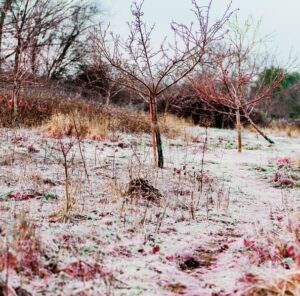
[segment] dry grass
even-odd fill
[[[99,107],[88,111],[82,110],[69,111],[64,113],[60,112],[54,114],[43,125],[49,136],[58,138],[64,135],[69,136],[78,136],[78,132],[82,138],[102,139],[111,136],[116,132],[133,133],[138,134],[151,132],[151,126],[148,114],[143,112],[131,111],[124,109],[113,107]],[[168,137],[172,138],[181,134],[184,128],[191,125],[187,120],[170,115],[162,117],[160,121],[161,133]]]
[[[59,112],[51,116],[51,117],[44,125],[50,136],[59,137],[63,135],[70,136],[77,136],[78,131],[79,131],[81,138],[87,137],[96,139],[108,136],[110,134],[118,131],[132,133],[146,133],[150,132],[150,125],[148,120],[145,116],[129,114],[118,109],[99,109],[98,112],[93,112],[92,114],[79,111],[72,112],[65,114]],[[76,126],[78,130],[76,132]]]
[[[286,296],[284,295],[296,296],[300,295],[300,271],[294,271],[284,277],[282,277],[272,281],[267,281],[259,277],[254,275],[250,278],[253,283],[253,286],[246,290],[241,296],[262,296],[267,295]]]
[[[174,115],[168,114],[164,114],[161,118],[160,122],[162,127],[162,131],[164,134],[170,138],[174,138],[179,135],[182,135],[185,129],[194,125],[192,121],[192,119],[187,119],[178,117]]]
[[[267,126],[260,127],[260,128],[264,133],[268,135],[272,134],[277,136],[288,137],[299,137],[300,135],[300,126],[299,121],[278,120],[274,120]],[[250,125],[245,127],[245,129],[251,132],[256,133],[258,132]]]
[[[276,121],[273,121],[269,126],[269,127],[263,129],[268,133],[271,133],[282,136],[292,137],[296,137],[300,136],[300,125],[295,122],[291,122],[284,120],[280,120]]]
[[[298,170],[299,168],[300,170],[300,154],[297,155],[293,157],[292,157],[291,161],[291,165],[292,169]]]
[[[89,116],[84,114],[80,115],[77,111],[72,115],[60,113],[57,113],[53,115],[47,120],[43,126],[48,133],[49,137],[59,138],[64,135],[69,136],[76,136],[77,134],[75,126],[79,126],[78,127],[78,131],[82,137],[86,137],[88,134],[92,135],[96,133],[101,134],[106,134],[105,127],[102,122],[96,122],[96,120],[90,120]],[[75,125],[74,124],[75,121]]]

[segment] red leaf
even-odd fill
[[[295,250],[294,246],[291,246],[287,248],[286,251],[287,255],[290,257],[294,257],[295,255]]]
[[[277,221],[279,221],[279,222],[283,220],[283,216],[281,215],[279,216],[277,216]]]
[[[249,248],[253,246],[254,245],[254,241],[249,241],[251,240],[244,239],[243,242],[245,248]]]
[[[155,245],[152,250],[152,254],[156,254],[157,253],[160,251],[160,247],[156,245]]]

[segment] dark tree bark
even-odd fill
[[[239,107],[236,111],[236,122],[237,138],[237,146],[238,152],[242,152],[242,131],[241,118],[240,111]]]
[[[2,47],[4,27],[7,14],[7,13],[11,7],[12,3],[12,0],[5,0],[1,8],[0,21],[0,72],[2,69],[3,56],[2,53]]]
[[[164,167],[164,163],[163,150],[161,136],[160,131],[157,114],[156,99],[155,95],[152,94],[148,97],[150,97],[150,110],[151,124],[152,138],[153,146],[154,160],[157,164],[159,168],[163,168]]]

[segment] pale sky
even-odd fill
[[[278,53],[283,59],[288,57],[291,51],[293,56],[300,57],[300,0],[233,0],[232,9],[240,8],[238,14],[241,21],[245,20],[250,14],[257,20],[262,19],[261,31],[261,35],[272,34],[272,41],[270,45],[270,51]],[[193,20],[193,15],[190,10],[192,6],[190,0],[145,0],[144,7],[145,19],[150,23],[156,23],[156,29],[154,38],[157,43],[170,33],[169,23],[173,20],[188,23]],[[106,11],[105,20],[110,22],[113,30],[122,34],[126,34],[126,21],[131,20],[130,7],[132,0],[101,0],[102,6]],[[229,2],[228,0],[214,0],[213,3],[212,17],[217,17],[222,13]],[[207,0],[200,0],[199,3],[207,4]]]

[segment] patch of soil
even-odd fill
[[[169,284],[165,286],[164,285],[164,289],[173,293],[176,293],[176,295],[180,295],[184,294],[184,292],[186,288],[186,286],[182,284],[178,283],[174,283],[176,284]]]
[[[210,269],[217,260],[220,253],[222,253],[228,249],[229,247],[227,243],[225,243],[221,240],[222,241],[213,241],[209,243],[204,246],[200,246],[191,253],[184,253],[176,256],[177,261],[179,268],[183,271],[187,272],[202,268],[207,271],[209,269]]]
[[[190,270],[197,269],[201,267],[201,264],[199,260],[195,257],[189,256],[191,257],[187,257],[184,261],[179,264],[180,269],[184,271],[186,270]]]
[[[142,178],[138,178],[138,179],[131,180],[129,184],[129,188],[127,192],[127,196],[128,194],[131,198],[138,199],[143,199],[148,201],[157,202],[159,201],[162,196],[158,189],[151,185],[148,180]]]
[[[227,238],[241,238],[243,235],[240,233],[234,232],[236,231],[232,228],[226,228],[226,230],[220,230],[220,231],[216,233],[216,235],[221,236]]]
[[[207,249],[200,247],[196,250],[196,254],[199,259],[199,260],[201,267],[205,267],[208,268],[212,266],[216,261],[216,258],[218,254],[219,253],[214,250]]]

